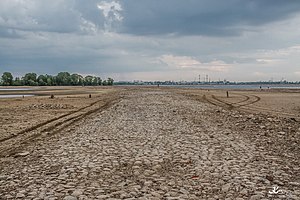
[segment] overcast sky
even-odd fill
[[[203,78],[207,74],[213,80],[225,79],[233,81],[280,80],[285,79],[295,81],[300,81],[300,0],[155,0],[16,0],[0,0],[0,73],[10,71],[16,76],[20,76],[27,72],[35,72],[39,74],[56,74],[61,71],[67,71],[74,73],[98,75],[104,78],[110,76],[117,80],[198,80],[198,74]]]

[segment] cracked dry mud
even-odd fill
[[[86,199],[212,199],[292,199],[300,198],[300,184],[294,178],[294,170],[284,170],[285,166],[276,162],[279,158],[260,148],[236,130],[222,127],[208,115],[215,112],[215,107],[166,90],[136,90],[124,94],[124,98],[118,103],[104,111],[93,115],[61,133],[28,145],[23,156],[15,157],[1,158],[0,193],[0,199],[63,199],[67,200]],[[271,197],[268,192],[277,184],[283,192]]]

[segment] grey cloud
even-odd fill
[[[193,35],[220,36],[230,36],[239,35],[243,30],[243,26],[249,26],[262,25],[287,18],[296,13],[300,10],[300,1],[294,0],[288,0],[284,1],[278,0],[228,0],[224,1],[216,0],[188,0],[184,1],[180,0],[166,0],[162,1],[154,0],[126,0],[121,1],[124,8],[124,19],[122,32],[141,35],[158,34]]]
[[[199,71],[186,71],[182,69],[178,72],[174,72],[174,67],[161,62],[159,58],[168,56],[176,61],[177,58],[200,61],[204,63],[224,62],[232,67],[227,74],[214,72],[216,77],[234,77],[238,79],[247,79],[252,72],[259,72],[262,68],[271,73],[275,70],[282,72],[278,68],[294,73],[298,70],[299,52],[279,58],[286,63],[258,63],[257,59],[265,60],[277,59],[279,55],[270,55],[266,57],[260,50],[273,52],[274,51],[300,45],[299,30],[300,16],[297,14],[300,8],[300,0],[136,0],[37,0],[0,0],[0,74],[5,71],[10,71],[16,74],[23,74],[27,72],[46,73],[54,74],[60,71],[97,74],[126,74],[126,77],[137,78],[142,74],[149,79],[167,76],[164,78],[177,80],[183,72],[182,78],[192,78]],[[106,6],[113,2],[112,6],[121,3],[122,9],[110,8],[117,13],[106,13],[98,7],[103,1]],[[256,80],[254,74],[251,80]],[[118,20],[120,15],[123,20]]]
[[[70,72],[102,74],[102,73],[123,72],[148,71],[152,69],[160,70],[160,66],[156,65],[152,67],[152,63],[149,64],[148,59],[152,59],[151,56],[143,56],[139,54],[151,52],[152,44],[145,37],[145,40],[138,40],[134,37],[130,36],[124,36],[105,34],[87,36],[67,34],[51,33],[45,33],[38,37],[34,34],[27,36],[26,39],[14,40],[13,41],[0,38],[1,47],[0,45],[0,74],[4,71],[10,71],[14,73],[19,73],[23,74],[29,71],[33,71],[39,73],[47,73],[54,74],[62,70],[70,71]]]
[[[97,1],[93,0],[88,2],[81,0],[60,0],[52,1],[42,0],[44,1],[37,0],[25,1],[5,0],[0,1],[0,30],[15,30],[35,32],[41,31],[46,32],[71,33],[78,33],[81,31],[81,27],[84,23],[89,22],[102,29],[104,19],[97,7]]]
[[[123,9],[120,13],[123,17],[122,23],[117,23],[118,27],[115,29],[121,33],[127,33],[137,35],[160,35],[164,34],[183,35],[227,36],[236,36],[241,34],[247,26],[255,26],[262,25],[276,21],[285,19],[296,13],[300,10],[300,1],[296,0],[251,0],[247,1],[243,0],[228,0],[224,1],[216,0],[131,0],[114,0],[121,4]],[[46,0],[17,1],[13,0],[0,0],[0,28],[1,32],[8,32],[5,30],[39,31],[65,33],[80,33],[82,30],[82,26],[91,25],[96,29],[103,30],[105,27],[105,18],[97,6],[102,0],[58,0],[54,1]],[[15,36],[9,32],[6,34],[0,34],[0,36]],[[113,2],[112,0],[106,2]]]
[[[17,31],[13,29],[9,29],[1,28],[0,26],[0,39],[1,37],[4,38],[13,39],[22,38],[22,35],[18,33],[17,32]]]

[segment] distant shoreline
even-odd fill
[[[165,87],[184,88],[204,89],[265,89],[300,89],[300,84],[201,84],[197,85],[185,84],[176,85],[168,84],[159,84],[160,87]],[[137,85],[116,85],[121,87],[124,86],[130,87],[131,86],[142,86],[140,87],[147,86],[158,86],[156,85],[141,85],[135,84]]]

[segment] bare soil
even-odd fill
[[[1,117],[0,182],[0,199],[152,199],[296,199],[300,198],[300,120],[299,116],[300,94],[298,90],[269,90],[265,91],[253,90],[230,90],[228,98],[224,90],[205,90],[144,87],[113,87],[102,91],[98,88],[85,91],[79,88],[68,88],[68,94],[62,92],[54,99],[49,99],[49,90],[46,97],[32,97],[21,99],[1,99]],[[274,186],[279,187],[274,193]],[[92,98],[87,97],[91,92]]]

